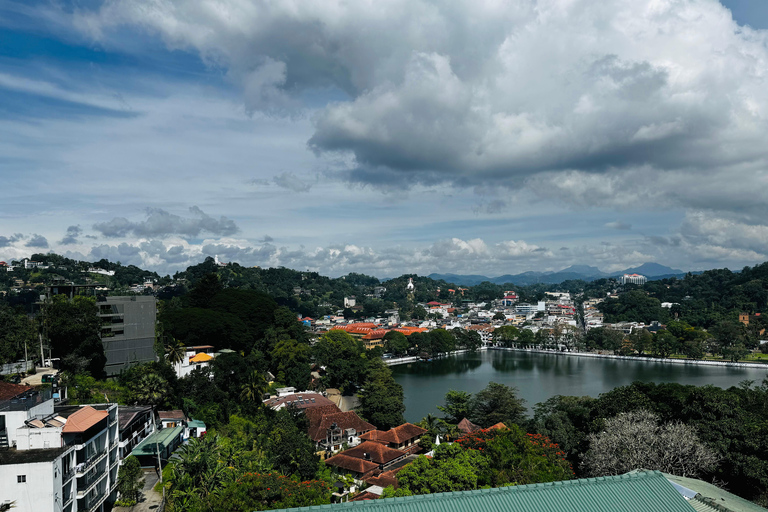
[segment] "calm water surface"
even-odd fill
[[[560,355],[490,350],[472,354],[462,354],[426,363],[419,362],[391,367],[395,379],[404,388],[407,421],[416,422],[429,413],[441,414],[435,407],[443,404],[445,393],[451,389],[462,390],[474,393],[481,390],[491,381],[518,387],[520,397],[526,399],[530,414],[532,406],[556,395],[597,396],[616,387],[630,384],[634,381],[675,382],[682,384],[705,385],[709,384],[725,388],[735,385],[745,380],[760,382],[768,375],[768,369],[738,368],[698,365],[668,364],[610,359],[588,358]]]

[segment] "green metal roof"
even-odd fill
[[[696,497],[689,502],[697,512],[765,512],[766,509],[740,497],[701,480],[689,478],[668,474],[664,474],[666,478],[672,482],[696,493]]]
[[[281,510],[293,510],[312,511],[330,509],[341,511],[344,507],[368,510],[372,512],[579,512],[695,512],[686,500],[659,471],[649,471],[623,475],[467,491],[424,495],[288,509]]]
[[[173,443],[176,438],[177,440],[185,428],[179,425],[179,427],[160,429],[162,430],[157,430],[151,434],[135,447],[132,452],[132,455],[136,456],[145,455],[156,455],[157,451],[156,446],[159,444],[165,449]]]
[[[192,419],[188,421],[188,427],[191,428],[200,428],[205,429],[206,427],[205,423],[203,422],[204,421]]]

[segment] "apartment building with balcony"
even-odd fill
[[[0,414],[5,432],[14,432],[8,436],[8,447],[0,451],[0,505],[11,502],[19,512],[103,512],[116,497],[117,474],[119,461],[118,440],[118,408],[116,404],[104,404],[89,406],[53,406],[53,398],[39,395],[31,402],[19,402],[29,390],[17,389],[4,389],[5,393],[18,392],[11,400],[0,401]]]

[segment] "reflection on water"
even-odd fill
[[[555,395],[595,396],[619,386],[627,385],[634,381],[665,382],[699,385],[709,384],[727,388],[747,379],[761,382],[768,374],[767,370],[708,366],[669,364],[650,362],[575,357],[566,355],[497,351],[484,351],[453,356],[426,363],[421,362],[391,367],[395,378],[404,388],[407,421],[418,421],[428,413],[440,414],[435,407],[442,404],[445,393],[451,389],[465,390],[474,393],[482,389],[491,381],[517,387],[521,397],[527,400],[528,408]]]

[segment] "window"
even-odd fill
[[[26,481],[26,475],[17,475],[17,483],[25,483]]]

